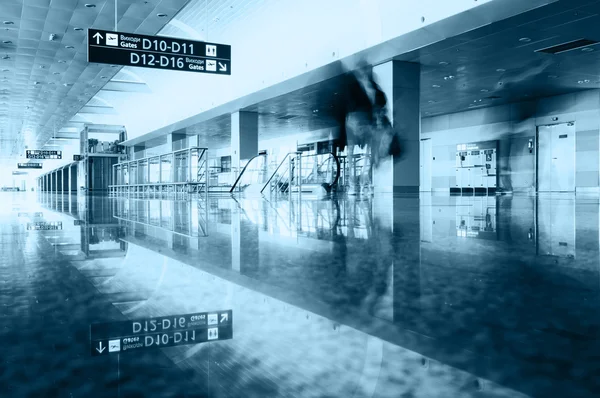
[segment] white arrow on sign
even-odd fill
[[[97,40],[97,44],[99,44],[101,39],[104,37],[98,32],[92,37],[95,38]]]
[[[226,64],[222,64],[221,62],[218,63],[219,67],[219,71],[227,71],[227,66]]]
[[[222,315],[221,313],[221,318],[220,323],[222,323],[228,321],[228,315],[227,313],[223,313]]]
[[[107,347],[102,347],[102,342],[99,342],[99,348],[96,348],[96,350],[100,353],[102,353],[106,348]]]

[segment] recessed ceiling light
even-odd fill
[[[500,68],[495,71],[500,72],[505,72],[506,70],[507,69]]]
[[[442,62],[439,62],[439,65],[445,66],[449,65],[449,62],[444,61],[440,61]]]
[[[8,40],[3,41],[4,44],[12,44],[12,41]]]
[[[57,62],[63,64],[61,63],[66,63],[66,61],[62,60],[58,60]]]
[[[158,12],[157,17],[162,18],[167,17],[167,14],[163,13],[159,13]]]
[[[553,79],[555,79],[559,77],[556,75],[549,75],[548,78]]]
[[[588,47],[583,48],[581,51],[584,52],[593,52],[594,50],[595,49]]]
[[[84,5],[86,6],[84,7],[90,8],[94,8],[97,6],[94,4],[89,3]]]
[[[442,86],[435,84],[431,86],[434,88],[439,88]]]
[[[67,87],[71,85],[70,83],[63,83],[63,86]]]
[[[429,99],[428,103],[433,104],[437,102],[438,101],[430,100]]]
[[[455,78],[455,76],[451,75],[444,77],[444,80],[451,80]]]
[[[54,75],[58,75],[61,73],[59,72],[53,72]]]
[[[487,89],[482,89],[481,92],[489,92],[489,90]]]
[[[3,23],[6,25],[12,25],[15,23],[11,21],[4,21]]]
[[[73,28],[73,30],[78,31],[83,31],[83,28],[78,27],[74,27],[76,28]]]
[[[68,49],[73,49],[74,47],[70,45],[66,45],[65,48]]]
[[[531,40],[531,39],[527,37],[522,37],[524,38],[520,38],[519,41],[522,42],[530,42]]]

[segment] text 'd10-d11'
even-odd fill
[[[93,29],[88,29],[88,61],[90,62],[183,71],[231,75],[231,46],[222,44],[209,43],[176,38],[142,35]]]

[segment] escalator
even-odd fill
[[[230,193],[252,192],[259,193],[264,183],[264,181],[267,175],[267,154],[261,153],[250,159],[246,164],[230,189]]]
[[[230,189],[230,193],[252,193],[256,194],[263,193],[296,193],[301,192],[307,194],[328,194],[335,190],[341,173],[340,161],[337,156],[332,153],[304,155],[300,152],[291,152],[285,155],[273,172],[269,172],[266,154],[260,154],[250,159]]]
[[[340,176],[341,169],[338,157],[332,153],[304,155],[300,152],[290,152],[283,159],[265,184],[261,192],[280,193],[285,193],[328,194],[335,190]]]

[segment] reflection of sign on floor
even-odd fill
[[[109,343],[108,348],[109,346],[109,352],[116,352],[120,351],[120,346],[121,340],[117,339],[115,340],[110,340]]]
[[[214,313],[216,314],[208,314],[208,325],[214,325],[218,323],[218,314]]]
[[[36,222],[32,223],[28,223],[27,226],[27,230],[62,230],[62,222]]]
[[[90,325],[91,352],[92,356],[103,355],[128,351],[141,348],[159,348],[231,339],[233,338],[232,309],[207,313],[197,313],[119,322],[96,324]]]

